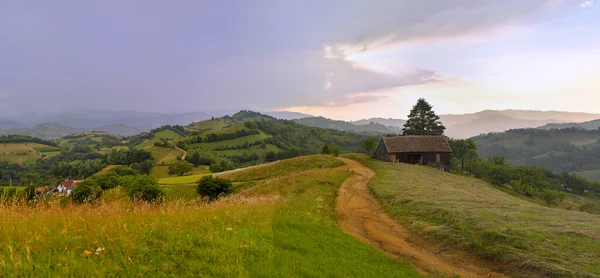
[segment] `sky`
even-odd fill
[[[439,114],[459,114],[491,109],[555,110],[600,113],[600,25],[600,4],[590,0],[408,0],[196,1],[111,1],[54,0],[50,1],[4,0],[0,2],[0,117],[34,113],[39,115],[87,109],[170,113],[242,108],[263,111],[292,111],[345,120],[379,117],[405,118],[418,98],[425,97]]]

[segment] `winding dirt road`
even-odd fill
[[[356,173],[341,186],[337,203],[337,211],[342,229],[346,232],[371,245],[383,251],[392,257],[404,259],[411,263],[423,274],[438,272],[449,275],[457,274],[463,277],[503,277],[505,276],[481,267],[483,263],[469,255],[450,252],[431,252],[431,248],[420,244],[418,245],[407,241],[409,232],[385,213],[380,205],[371,195],[368,190],[367,184],[375,174],[372,170],[353,160],[341,158],[347,164],[339,169],[347,169]]]
[[[183,154],[180,159],[181,161],[185,161],[187,155],[187,151],[184,150],[175,145],[174,148],[182,152]]]

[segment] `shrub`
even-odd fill
[[[204,176],[198,183],[197,191],[199,195],[204,196],[202,197],[207,197],[211,200],[215,200],[221,195],[227,195],[233,193],[231,181],[225,179],[219,178],[215,178],[212,176]]]
[[[116,187],[116,186],[120,185],[120,180],[118,176],[113,172],[109,172],[109,173],[96,177],[95,179],[98,185],[104,190]]]
[[[520,180],[511,180],[509,184],[515,191],[521,194],[525,195],[529,197],[533,197],[537,195],[538,190],[534,187],[529,184],[524,183]]]
[[[176,162],[176,163],[169,166],[168,170],[168,174],[171,175],[175,175],[183,176],[184,174],[193,170],[192,165],[187,162],[182,161],[180,162]]]
[[[332,155],[336,157],[341,153],[341,149],[338,145],[334,144],[332,144],[329,148],[329,150]]]
[[[210,165],[209,170],[214,173],[226,171],[234,169],[234,166],[232,162],[228,160],[224,159],[222,159]]]
[[[134,175],[135,173],[135,171],[129,167],[125,166],[118,166],[114,168],[109,172],[113,172],[120,176]]]
[[[89,179],[82,182],[71,192],[70,196],[74,203],[78,204],[87,203],[91,203],[97,201],[102,194],[102,190],[98,184],[95,179]]]
[[[538,192],[538,197],[545,201],[547,205],[558,205],[565,199],[566,195],[567,194],[563,192],[559,192],[555,190],[544,189]]]
[[[140,200],[148,202],[161,202],[163,199],[165,194],[164,189],[160,186],[158,181],[155,177],[148,175],[140,175],[133,177],[127,182],[126,187],[128,194],[131,199],[135,201]]]

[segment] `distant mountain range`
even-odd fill
[[[448,136],[454,138],[468,138],[482,134],[493,132],[502,132],[510,129],[529,128],[535,128],[549,124],[579,122],[592,121],[587,126],[594,126],[595,121],[592,120],[600,119],[600,114],[551,111],[508,110],[487,110],[476,113],[455,115],[450,114],[446,115],[440,115],[441,120],[447,129],[445,133]],[[389,126],[402,127],[406,120],[394,119],[373,118],[354,122],[352,123],[359,124],[373,122]]]
[[[0,135],[7,135],[14,134],[23,135],[40,138],[46,140],[51,140],[74,134],[88,133],[94,131],[101,131],[110,134],[124,136],[132,136],[151,130],[147,128],[143,128],[133,127],[121,124],[117,125],[111,125],[93,129],[72,127],[64,125],[48,123],[46,124],[41,124],[33,127],[27,128],[4,129],[0,130]]]
[[[46,117],[28,115],[16,118],[0,118],[0,134],[8,134],[13,133],[34,136],[46,139],[52,139],[75,133],[79,133],[93,130],[104,131],[108,133],[125,136],[132,135],[164,125],[184,125],[194,122],[236,114],[235,110],[219,110],[211,113],[197,112],[172,114],[120,111],[74,111]],[[441,115],[441,120],[446,127],[446,135],[455,138],[467,138],[491,132],[501,132],[511,129],[540,127],[546,129],[552,128],[579,127],[589,129],[597,129],[600,125],[600,114],[579,113],[552,111],[501,110],[487,110],[476,113],[455,115]],[[300,113],[283,111],[262,112],[263,113],[279,119],[293,120],[304,125],[345,131],[374,136],[389,134],[400,134],[406,120],[402,119],[382,118],[373,118],[350,122],[329,119]]]

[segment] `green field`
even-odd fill
[[[232,122],[221,118],[218,119],[201,121],[191,124],[187,127],[193,130],[217,130],[222,129],[230,125],[231,123]]]
[[[171,148],[152,146],[150,147],[144,148],[144,150],[150,152],[155,160],[155,163],[159,164],[163,163],[167,164],[172,163],[178,161],[178,156],[182,155],[183,153],[177,149]]]
[[[160,141],[161,139],[174,140],[180,139],[182,136],[178,133],[174,131],[169,129],[166,129],[159,132],[155,133],[153,137],[153,141]]]
[[[216,148],[224,146],[233,146],[233,147],[242,145],[248,142],[249,144],[262,141],[265,139],[272,137],[272,136],[265,133],[261,131],[260,134],[255,134],[234,139],[230,140],[226,140],[214,142],[210,142],[193,144],[189,146],[190,149],[197,148],[201,148],[207,150],[213,150]]]
[[[105,194],[112,200],[91,206],[85,205],[78,206],[56,202],[43,206],[0,205],[3,212],[0,216],[0,275],[21,276],[84,276],[88,277],[129,276],[279,277],[417,277],[418,275],[410,266],[391,258],[339,230],[334,207],[339,185],[352,174],[344,170],[320,169],[304,172],[286,170],[292,167],[283,162],[273,169],[278,173],[294,173],[287,176],[278,176],[261,182],[240,194],[210,204],[169,200],[161,205],[134,204],[119,195],[120,187]],[[264,169],[253,168],[243,175],[250,177],[261,176]],[[241,184],[255,185],[257,182],[239,180]]]
[[[109,153],[110,151],[114,150],[118,151],[122,150],[126,150],[130,148],[126,146],[114,146],[116,147],[108,148],[101,148],[100,153],[103,154]]]
[[[57,155],[61,153],[60,149],[55,147],[44,145],[36,143],[0,143],[0,161],[5,161],[11,163],[21,164],[35,162],[37,159],[42,157],[42,155],[53,156]]]
[[[207,173],[203,174],[200,174],[184,176],[170,177],[163,178],[159,179],[159,183],[162,185],[171,185],[190,184],[194,184],[198,181],[204,176],[211,173]]]
[[[308,156],[300,157],[283,161],[274,162],[269,164],[255,166],[252,171],[243,171],[236,170],[220,174],[219,176],[235,182],[262,180],[289,175],[294,173],[312,169],[333,168],[343,165],[343,162],[330,155],[314,155]]]
[[[379,162],[365,156],[351,156],[374,170],[377,174],[369,184],[369,188],[381,202],[387,212],[416,234],[421,235],[448,248],[460,248],[507,266],[517,273],[524,270],[530,270],[551,276],[600,276],[600,224],[600,215],[541,206],[507,194],[480,180],[443,172],[429,167]]]
[[[171,175],[168,174],[168,166],[154,166],[152,169],[151,174],[158,178],[158,179],[170,177]],[[210,172],[207,166],[200,166],[198,167],[194,167],[190,173],[191,175],[208,173]]]
[[[265,148],[263,148],[259,145],[249,147],[248,149],[233,150],[213,151],[217,154],[227,156],[240,155],[244,153],[245,152],[251,154],[251,153],[255,153],[262,159],[264,158],[266,153],[271,152],[279,152],[282,150],[281,149],[274,145],[268,144],[267,143]]]

